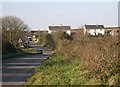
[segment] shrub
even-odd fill
[[[47,34],[49,35],[46,35],[46,47],[47,47],[53,50],[56,48],[56,45],[54,40],[51,34]]]
[[[56,31],[58,32],[52,32],[52,34],[50,34],[46,35],[46,45],[44,46],[48,46],[46,47],[53,49],[51,50],[59,49],[60,46],[63,40],[72,40],[72,36],[68,35],[66,32],[60,31]]]
[[[120,59],[118,58],[118,54],[120,47],[120,43],[118,41],[118,37],[113,37],[109,36],[103,37],[82,37],[81,35],[81,38],[75,39],[72,41],[65,40],[61,41],[61,44],[58,50],[59,53],[64,55],[69,59],[80,58],[81,61],[86,65],[88,70],[89,70],[88,76],[91,76],[96,79],[99,79],[106,83],[111,76],[115,76],[114,75],[119,73],[120,69]]]
[[[35,85],[39,84],[44,85],[68,85],[83,85],[81,84],[88,85],[120,85],[119,70],[120,72],[120,60],[118,56],[119,54],[120,46],[120,42],[118,41],[118,37],[107,36],[101,37],[100,36],[96,37],[86,37],[81,35],[79,36],[78,34],[78,37],[74,36],[73,40],[66,39],[63,33],[61,32],[56,32],[51,35],[50,34],[46,36],[47,46],[49,46],[51,48],[55,47],[55,49],[56,53],[46,61],[44,62],[43,66],[38,67],[36,70],[36,72],[33,77],[29,79],[27,85],[31,84]]]
[[[13,45],[9,43],[9,42],[2,39],[2,53],[4,54],[8,53],[12,53],[16,51],[16,50]]]
[[[40,32],[40,34],[38,34],[39,44],[44,46],[46,43],[46,41],[47,37],[46,39],[47,33],[43,32]]]

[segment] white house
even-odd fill
[[[71,30],[70,26],[64,26],[60,25],[62,26],[49,26],[48,34],[49,32],[49,34],[53,32],[61,31],[65,32],[70,35],[71,35]]]
[[[85,23],[84,28],[84,35],[93,35],[91,36],[100,35],[104,35],[105,33],[104,26],[102,25],[97,25],[99,24],[95,25],[86,25]]]

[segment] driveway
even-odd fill
[[[28,78],[29,77],[33,74],[35,67],[42,64],[45,59],[47,59],[51,54],[52,56],[52,52],[44,47],[42,47],[36,44],[32,43],[31,46],[32,47],[36,49],[42,49],[43,51],[43,55],[39,54],[35,55],[29,55],[22,57],[24,56],[15,58],[4,60],[2,62],[2,76],[1,74],[2,78],[2,85],[5,85],[13,87],[11,86],[15,85],[17,87],[20,85],[23,85],[26,81]]]

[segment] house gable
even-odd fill
[[[55,32],[58,31],[64,31],[68,34],[70,35],[71,34],[71,30],[70,26],[49,26],[49,33]]]
[[[99,24],[95,25],[84,25],[84,35],[100,35],[98,34],[103,35],[104,33],[104,26],[102,25],[97,25]]]

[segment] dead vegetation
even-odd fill
[[[116,76],[118,76],[120,72],[120,60],[119,56],[120,46],[120,42],[118,41],[118,37],[107,36],[103,37],[85,37],[81,35],[78,39],[78,34],[76,39],[75,35],[74,38],[72,41],[64,39],[65,40],[59,41],[59,43],[57,51],[59,53],[66,56],[69,60],[78,58],[85,64],[88,71],[87,75],[93,78],[98,79],[99,79],[106,83],[107,82],[112,85],[120,82],[120,78]],[[114,76],[114,79],[112,79],[112,83],[111,83],[110,79],[113,78]]]

